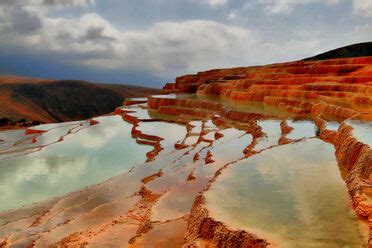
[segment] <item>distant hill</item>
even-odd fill
[[[315,56],[304,59],[305,60],[321,60],[337,58],[341,58],[358,57],[372,56],[372,42],[363,42],[365,43],[361,43],[350,45],[332,50]]]
[[[51,80],[11,76],[0,76],[0,126],[13,125],[28,125],[40,123],[60,122],[85,119],[96,116],[112,112],[118,106],[122,105],[125,98],[146,96],[160,93],[160,89],[149,88],[137,86],[106,84],[98,84],[75,80]]]

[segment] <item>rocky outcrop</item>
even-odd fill
[[[201,118],[211,118],[216,115],[232,121],[245,122],[250,121],[254,119],[258,119],[263,116],[260,114],[237,110],[234,110],[226,107],[220,103],[200,100],[186,99],[181,99],[175,98],[173,99],[157,97],[149,97],[148,106],[151,109],[157,110],[160,113],[170,115],[176,115],[178,116],[183,115]]]
[[[358,215],[367,220],[372,220],[372,206],[371,202],[372,198],[372,151],[371,147],[357,140],[352,134],[353,128],[345,123],[342,123],[334,138],[333,143],[336,149],[336,156],[341,169],[353,200],[353,205]]]
[[[147,159],[146,162],[152,161],[159,153],[163,149],[160,144],[160,143],[163,139],[163,138],[153,135],[146,134],[144,133],[140,130],[138,130],[139,124],[138,124],[140,120],[136,117],[132,115],[130,115],[131,111],[123,111],[122,114],[122,119],[134,125],[133,126],[131,132],[132,137],[135,138],[137,143],[139,144],[152,145],[154,149],[146,154]]]
[[[256,248],[267,247],[268,243],[263,239],[259,238],[255,235],[242,230],[232,230],[223,223],[215,220],[209,216],[208,211],[204,206],[205,200],[203,195],[198,195],[195,200],[191,210],[188,225],[188,229],[185,240],[186,240],[184,247],[225,247],[248,248],[252,247]],[[200,242],[204,242],[206,245],[201,246]]]
[[[172,89],[172,92],[189,93],[196,93],[200,95],[216,95],[236,101],[247,101],[260,102],[277,107],[295,116],[303,116],[310,115],[313,106],[319,103],[331,105],[322,107],[329,117],[345,119],[359,112],[371,112],[372,92],[372,57],[361,57],[359,58],[346,58],[317,61],[300,61],[255,67],[244,67],[212,70],[198,73],[194,75],[189,75],[178,77],[173,85],[167,84],[165,89]]]
[[[272,106],[283,112],[287,112],[295,119],[313,119],[318,129],[316,134],[323,140],[331,143],[335,146],[337,160],[342,174],[350,193],[356,213],[367,222],[372,223],[372,180],[371,176],[372,152],[370,147],[356,139],[352,134],[352,128],[343,121],[357,117],[366,121],[371,121],[372,107],[372,57],[358,57],[321,60],[310,59],[305,61],[300,61],[256,67],[246,67],[212,70],[195,74],[178,77],[174,85],[168,84],[165,88],[172,92],[187,93],[195,93],[201,96],[218,96],[222,99],[227,99],[237,102],[259,102],[267,106]],[[223,104],[211,103],[200,96],[200,100],[190,99],[149,99],[149,107],[168,114],[177,115],[186,115],[201,118],[212,117],[217,125],[221,126],[232,121],[244,122],[255,118],[252,113],[230,109]],[[197,227],[202,226],[206,233],[199,230],[189,229],[189,237],[198,237],[194,240],[203,239],[203,235],[208,236],[208,240],[213,240],[215,229],[220,227],[206,216],[202,218],[199,216]],[[279,140],[279,144],[286,144],[294,141],[287,138],[287,134],[291,133],[291,129],[284,120],[281,124],[282,134]],[[327,120],[337,121],[343,124],[337,130],[327,130]],[[320,57],[324,59],[339,51],[333,51]],[[252,155],[252,148],[245,152],[248,156]],[[255,131],[259,137],[260,130]],[[206,156],[206,163],[210,158]],[[199,217],[206,222],[200,221]]]
[[[341,124],[337,131],[327,130],[326,125],[326,121],[321,117],[328,112],[321,108],[325,106],[317,106],[319,107],[314,107],[313,116],[319,131],[318,135],[322,139],[333,144],[336,150],[335,154],[340,168],[341,174],[347,186],[353,203],[353,207],[360,218],[369,223],[369,245],[372,246],[372,163],[372,149],[368,144],[364,144],[352,135],[353,128],[345,122]],[[358,115],[354,114],[348,114],[349,118],[368,118],[368,116]],[[326,106],[327,109],[331,109],[331,112],[338,112],[339,107],[335,107],[331,108]],[[343,113],[342,109],[340,112]]]

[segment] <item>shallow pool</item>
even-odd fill
[[[224,171],[213,184],[210,190],[205,193],[207,206],[213,218],[235,228],[243,229],[268,239],[270,243],[280,247],[360,247],[364,239],[362,234],[365,227],[359,222],[352,208],[345,184],[341,178],[332,146],[317,139],[312,139],[305,141],[273,148],[239,162]]]
[[[146,152],[152,150],[152,146],[138,145],[131,136],[131,125],[123,121],[120,115],[96,118],[99,124],[82,129],[72,135],[66,135],[63,141],[52,144],[32,153],[13,158],[0,160],[0,210],[4,210],[18,207],[43,200],[82,188],[86,186],[101,182],[111,177],[127,171],[137,164],[143,163],[146,159]],[[60,125],[61,131],[57,125],[53,131],[42,134],[38,139],[37,145],[50,144],[52,135],[54,140],[58,140],[55,134],[63,135],[67,133],[66,125]],[[13,134],[19,135],[18,131]]]

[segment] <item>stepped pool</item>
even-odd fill
[[[317,139],[310,139],[304,141],[274,148],[238,162],[219,176],[211,187],[205,194],[207,208],[210,212],[212,217],[232,227],[248,231],[265,238],[276,247],[303,247],[359,247],[363,245],[364,236],[367,232],[366,227],[361,225],[352,208],[345,184],[341,178],[332,146]]]
[[[359,218],[353,208],[347,186],[340,174],[340,169],[335,156],[335,146],[322,140],[313,121],[307,118],[295,120],[281,116],[271,116],[277,111],[267,111],[264,106],[256,103],[231,104],[234,110],[250,111],[257,113],[242,121],[229,119],[222,116],[225,110],[210,114],[206,119],[181,113],[172,116],[148,109],[144,99],[134,99],[135,105],[119,107],[114,114],[76,122],[42,125],[24,130],[0,132],[0,231],[0,247],[3,241],[22,248],[34,243],[37,247],[56,246],[66,244],[77,247],[87,244],[97,247],[120,246],[137,247],[154,245],[160,247],[181,247],[190,236],[202,244],[210,245],[203,232],[192,220],[199,196],[206,200],[202,204],[205,216],[228,229],[225,233],[219,228],[216,233],[207,233],[211,239],[236,232],[244,231],[265,240],[275,247],[367,247],[368,224]],[[362,142],[370,144],[370,123],[358,122],[347,122],[354,128],[353,135]],[[326,130],[335,134],[341,123],[327,122]],[[182,95],[179,99],[194,101],[205,97],[192,95]],[[165,101],[177,99],[176,95],[163,97]],[[208,98],[208,102],[224,102],[220,99]],[[200,231],[194,237],[190,233],[196,230]]]
[[[41,126],[33,129],[50,130],[37,137],[37,143],[26,142],[30,135],[23,136],[25,130],[4,134],[0,133],[0,137],[15,138],[14,144],[7,148],[3,147],[0,157],[0,210],[5,210],[22,206],[80,189],[86,186],[101,182],[113,176],[127,171],[137,164],[143,163],[146,159],[146,154],[152,147],[138,144],[131,136],[131,125],[123,121],[120,115],[95,118],[99,123],[93,126],[83,123],[61,124],[55,124],[51,126]]]

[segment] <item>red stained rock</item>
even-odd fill
[[[124,110],[120,108],[116,108],[114,112],[115,115],[122,115],[125,111]]]
[[[209,151],[208,151],[205,158],[205,164],[209,164],[215,162],[212,158],[213,156],[213,154]]]
[[[188,147],[189,146],[183,143],[176,143],[175,145],[175,149],[180,150],[184,149]]]
[[[333,143],[336,149],[337,160],[353,201],[354,208],[358,215],[371,223],[372,209],[370,203],[372,198],[371,181],[371,174],[372,154],[370,147],[360,142],[353,137],[349,126],[343,123],[337,131],[327,130],[325,119],[341,121],[359,116],[365,120],[372,120],[372,57],[362,57],[358,58],[346,58],[316,61],[299,61],[255,67],[244,67],[212,70],[184,76],[178,77],[175,84],[167,85],[165,89],[188,93],[196,93],[202,95],[218,95],[236,101],[252,101],[261,102],[265,105],[271,105],[291,114],[295,119],[308,118],[312,117],[318,128],[318,136],[325,141]],[[177,115],[188,115],[200,118],[211,117],[214,124],[220,127],[228,125],[232,122],[251,123],[262,117],[261,115],[229,109],[219,104],[214,105],[201,100],[175,99],[152,99],[148,105],[162,113]],[[191,216],[187,238],[188,244],[193,245],[195,241],[206,241],[218,246],[228,246],[228,242],[236,236],[208,217],[202,208],[198,207],[197,211],[193,208],[193,214],[198,217]],[[259,127],[252,125],[247,132],[252,134],[254,141],[243,152],[249,157],[254,152],[255,140],[262,136],[262,132]],[[286,122],[281,122],[281,128],[282,134],[279,140],[280,145],[292,142],[285,136],[292,131]],[[208,152],[205,160],[206,164],[213,162],[212,154]],[[238,234],[247,238],[251,242],[250,236],[246,234]],[[221,138],[217,131],[214,139]],[[195,154],[194,161],[199,159],[199,155]],[[228,240],[223,239],[228,232]],[[200,217],[200,210],[205,215]],[[242,244],[247,241],[239,240]],[[203,205],[199,201],[198,206]]]
[[[36,134],[41,134],[47,132],[46,130],[37,130],[29,128],[28,127],[25,131],[25,135]]]
[[[154,174],[149,176],[142,179],[141,181],[143,184],[147,184],[147,183],[152,181],[162,176],[164,175],[162,174],[164,174],[162,170],[159,170],[158,172]]]
[[[344,108],[328,107],[324,109],[331,118],[348,118],[360,110],[360,105],[368,106],[372,105],[372,57],[361,57],[359,58],[345,58],[317,61],[299,61],[275,64],[264,66],[231,68],[211,70],[195,74],[178,77],[175,84],[166,85],[165,88],[188,93],[196,93],[206,95],[220,95],[236,101],[258,101],[266,104],[278,106],[283,110],[298,116],[309,115],[313,104],[326,103]],[[178,105],[172,100],[158,100],[162,106]],[[165,111],[172,114],[182,114],[183,110],[170,110],[168,107]],[[152,107],[157,109],[159,103],[152,103]],[[372,112],[370,107],[367,112]],[[193,113],[186,113],[193,116]]]
[[[90,126],[92,126],[98,124],[99,124],[99,122],[93,119],[90,119],[89,122]]]
[[[139,122],[138,118],[134,116],[130,115],[130,113],[124,112],[122,115],[123,120],[124,120],[132,124],[135,124]]]
[[[199,161],[200,155],[199,153],[195,153],[194,157],[193,158],[193,162],[197,161],[198,159]]]
[[[196,178],[193,173],[190,173],[187,178],[187,181],[192,181],[196,179]]]
[[[131,99],[127,99],[125,100],[123,105],[126,106],[128,106],[138,104],[146,103],[147,101],[148,100],[143,100]]]
[[[334,138],[332,142],[335,146],[336,150],[336,157],[344,178],[347,184],[353,202],[353,206],[357,214],[362,218],[369,221],[372,214],[372,207],[370,203],[372,198],[372,182],[371,177],[372,173],[371,169],[372,161],[372,149],[367,145],[360,142],[352,136],[352,128],[343,122],[335,134]],[[372,242],[371,234],[370,236],[370,242]],[[370,234],[372,229],[370,227]]]
[[[247,247],[254,247],[258,248],[263,247],[267,247],[268,244],[265,240],[261,239],[254,235],[242,230],[231,230],[221,222],[217,221],[210,217],[208,211],[204,206],[205,200],[202,195],[198,195],[195,200],[190,214],[187,233],[185,238],[186,242],[185,247],[195,247],[196,242],[203,241],[211,244],[211,247]]]
[[[215,140],[217,140],[223,137],[224,135],[218,132],[215,132],[214,136]]]

